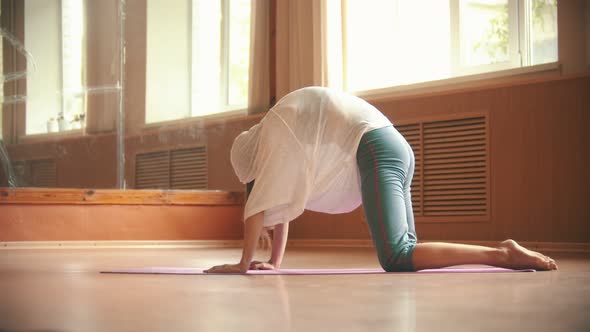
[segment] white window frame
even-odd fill
[[[33,54],[37,60],[47,58],[52,59],[51,64],[43,63],[49,67],[53,67],[55,85],[52,86],[53,91],[40,90],[42,95],[37,100],[36,95],[30,95],[29,87],[34,85],[30,82],[27,89],[26,95],[32,97],[28,100],[34,100],[36,107],[46,102],[55,106],[53,109],[58,114],[53,114],[46,112],[38,112],[38,114],[32,114],[27,110],[25,113],[25,123],[32,120],[35,116],[42,117],[46,117],[47,126],[45,131],[37,132],[39,131],[28,132],[28,125],[25,125],[23,137],[43,135],[50,135],[67,132],[78,132],[85,124],[82,122],[80,128],[70,128],[69,118],[75,114],[69,114],[67,108],[70,100],[81,99],[81,103],[82,107],[81,111],[85,120],[86,108],[84,86],[84,82],[81,80],[81,86],[73,90],[65,86],[65,79],[66,73],[70,68],[64,56],[65,51],[68,45],[65,37],[66,25],[69,24],[65,18],[67,9],[67,2],[63,0],[52,1],[46,4],[55,4],[50,7],[57,12],[56,24],[52,27],[46,27],[46,29],[53,29],[54,35],[57,35],[55,44],[51,44],[49,50],[45,49],[37,54]],[[27,73],[38,79],[43,80],[36,71],[44,69],[27,57]],[[83,75],[84,67],[84,48],[80,52],[81,76]],[[59,126],[59,115],[64,117],[62,130],[58,130]],[[58,54],[53,59],[47,56],[47,52],[56,52],[52,55]],[[44,99],[45,96],[60,96],[53,100]],[[49,127],[55,127],[56,131],[49,131]],[[25,79],[29,82],[29,76]]]
[[[247,102],[238,105],[230,104],[229,96],[230,88],[229,82],[230,70],[230,23],[231,0],[210,0],[188,0],[187,5],[189,6],[187,34],[187,43],[189,52],[188,73],[188,82],[183,80],[183,84],[188,84],[188,99],[185,113],[165,119],[148,121],[147,113],[144,126],[150,127],[165,123],[172,123],[196,118],[215,117],[242,112],[247,108]],[[208,32],[200,29],[211,29],[211,20],[207,23],[198,19],[204,14],[199,7],[200,3],[208,7],[214,7],[219,6],[220,22],[218,31],[208,31],[219,36],[219,51],[215,50],[214,54],[199,52],[203,44],[199,36]],[[202,70],[212,61],[218,61],[219,76],[212,78],[210,84],[201,82]],[[200,112],[204,108],[213,108],[215,112]],[[204,22],[205,27],[199,26],[197,22]],[[150,112],[159,112],[159,110],[145,109]],[[210,96],[217,96],[218,98],[206,99]],[[217,60],[211,60],[213,56]],[[215,21],[215,17],[210,17]]]
[[[213,115],[241,110],[245,110],[247,107],[247,101],[244,105],[229,104],[229,77],[230,73],[229,69],[230,65],[230,54],[229,50],[230,46],[230,20],[225,18],[229,18],[232,10],[231,4],[231,0],[219,0],[221,9],[220,40],[220,83],[219,87],[220,97],[219,103],[220,111],[209,115]],[[195,19],[195,12],[193,11],[191,26],[191,32],[195,31],[193,23]],[[191,117],[196,117],[193,114],[193,108],[196,106],[191,97]],[[195,79],[196,73],[193,72],[191,76],[191,86]],[[192,44],[195,44],[194,35],[191,35]],[[191,3],[193,7],[196,0],[192,0]],[[193,53],[196,51],[192,48]]]
[[[504,70],[522,66],[521,53],[520,33],[519,31],[520,27],[524,27],[519,8],[523,8],[521,3],[524,3],[525,0],[508,0],[508,29],[509,33],[508,42],[508,60],[501,62],[476,66],[465,66],[461,65],[461,51],[460,28],[460,0],[449,0],[450,10],[451,34],[451,69],[452,77],[463,76]]]
[[[232,107],[229,103],[229,65],[230,27],[230,20],[225,18],[230,18],[230,0],[221,0],[221,13],[222,17],[221,24],[221,38],[220,45],[221,49],[220,56],[221,67],[220,80],[220,105],[224,112],[232,111],[237,109],[236,107]]]
[[[389,93],[414,90],[415,89],[432,89],[439,86],[445,86],[449,84],[471,82],[475,81],[536,72],[559,70],[559,58],[552,62],[533,65],[530,48],[532,41],[529,28],[532,21],[532,0],[508,0],[509,48],[508,61],[478,66],[460,66],[460,0],[448,0],[450,8],[451,33],[451,75],[447,78],[372,89],[368,90],[349,91],[357,95],[366,97],[375,96],[382,96]],[[346,47],[342,47],[342,60],[335,58],[331,62],[343,64],[341,70],[337,68],[335,72],[330,69],[329,78],[341,79],[341,82],[329,82],[330,86],[346,89],[348,84]],[[335,8],[342,11],[341,17],[342,21],[346,20],[346,0],[341,0]],[[342,22],[342,45],[346,45],[347,40],[345,24]],[[329,23],[328,28],[337,28],[338,24]],[[340,41],[327,41],[337,46]]]
[[[61,0],[61,42],[61,60],[62,66],[61,70],[62,96],[62,114],[65,116],[71,116],[75,114],[68,114],[67,109],[68,103],[72,102],[77,99],[81,102],[81,115],[84,119],[84,123],[80,123],[80,127],[70,128],[67,130],[73,130],[80,129],[85,126],[85,122],[87,110],[84,76],[85,66],[85,51],[82,38],[81,44],[80,57],[80,65],[79,72],[81,81],[79,86],[73,88],[65,86],[65,77],[70,69],[70,64],[66,62],[65,53],[68,46],[65,36],[66,30],[66,26],[71,22],[66,22],[65,17],[67,1]],[[79,0],[81,4],[82,26],[84,35],[86,34],[84,14],[85,16],[84,1]]]

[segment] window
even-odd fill
[[[557,61],[557,9],[556,0],[401,0],[345,0],[327,2],[327,36],[328,72],[330,84],[352,91],[361,91],[442,79],[459,76],[533,65]]]
[[[202,0],[185,0],[179,1],[147,0],[147,58],[146,91],[146,123],[151,123],[224,112],[247,108],[248,87],[250,31],[250,0],[224,0],[220,1]]]
[[[56,0],[34,1],[25,1],[25,47],[35,60],[34,64],[27,58],[27,78],[26,134],[36,134],[74,129],[82,126],[85,112],[83,86],[83,45],[84,23],[83,0]]]
[[[83,55],[84,48],[83,43],[85,31],[83,1],[77,0],[61,0],[62,6],[62,46],[62,76],[63,92],[62,96],[63,110],[63,114],[67,121],[67,125],[68,129],[79,129],[84,124],[85,114],[85,95],[83,77],[84,60]]]

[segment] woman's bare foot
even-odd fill
[[[505,267],[515,269],[525,269],[529,268],[537,270],[557,270],[557,265],[553,259],[542,254],[525,248],[521,246],[515,241],[510,239],[501,242],[498,248],[505,254]]]

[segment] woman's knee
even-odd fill
[[[396,263],[383,264],[381,265],[383,269],[387,272],[414,272],[414,270],[411,263],[410,264],[404,263],[394,262]]]
[[[387,257],[381,254],[379,256],[379,260],[382,267],[386,272],[413,272],[414,270],[412,259],[412,255],[415,245],[412,241],[408,241],[404,243],[397,246],[392,250],[392,254]]]

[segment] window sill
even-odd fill
[[[371,90],[354,92],[354,94],[371,102],[395,99],[402,99],[419,96],[423,96],[471,90],[475,90],[505,86],[530,82],[534,80],[561,77],[561,64],[558,62],[550,63],[526,67],[516,68],[486,73],[455,77],[446,79],[398,86]]]
[[[209,127],[236,121],[244,120],[250,118],[256,118],[261,117],[266,113],[262,113],[253,115],[248,115],[246,109],[239,110],[194,117],[185,118],[176,120],[164,121],[161,122],[147,123],[141,126],[141,130],[145,132],[163,130],[168,130],[187,127],[193,125],[197,125],[205,127]]]
[[[244,193],[218,190],[162,190],[158,189],[148,190],[139,190],[129,189],[125,190],[111,189],[87,189],[65,188],[10,188],[0,187],[0,204],[18,204],[83,205],[210,205],[240,205],[244,203]]]

